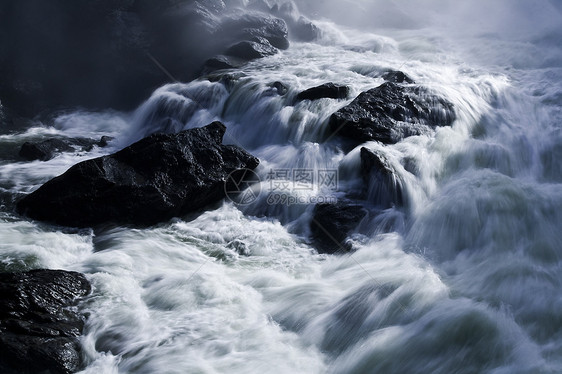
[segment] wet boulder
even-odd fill
[[[120,224],[150,225],[195,211],[220,200],[225,196],[224,182],[232,171],[242,168],[254,169],[260,161],[239,147],[221,144],[226,128],[221,122],[214,122],[204,127],[187,130],[174,134],[153,134],[131,145],[116,153],[76,164],[63,174],[49,181],[17,203],[17,211],[31,218],[74,227],[87,227],[110,222]]]
[[[0,372],[5,373],[72,373],[81,369],[80,345],[78,341],[84,325],[84,318],[72,309],[78,298],[85,296],[91,291],[91,286],[84,276],[79,273],[56,270],[33,270],[28,272],[0,274]]]
[[[278,53],[278,49],[272,46],[268,40],[264,38],[260,37],[256,37],[251,40],[247,40],[239,42],[233,45],[225,51],[225,55],[232,56],[244,60],[251,60],[273,55]]]
[[[308,100],[317,100],[322,98],[343,99],[347,98],[349,94],[349,87],[345,85],[341,85],[335,84],[330,82],[325,84],[310,88],[299,93],[296,97],[297,101]]]
[[[334,204],[327,203],[323,204],[317,204],[314,209],[310,226],[313,244],[317,249],[319,253],[326,253],[330,254],[348,252],[352,249],[345,241],[349,234],[353,232],[358,226],[362,219],[369,213],[363,206],[349,201],[341,201]]]
[[[240,41],[245,40],[252,40],[257,37],[266,39],[273,47],[283,50],[289,48],[288,32],[288,28],[286,23],[283,19],[259,13],[244,13],[236,15],[232,15],[224,19],[221,25],[221,30],[216,35],[228,40]]]
[[[397,143],[406,137],[430,133],[436,126],[449,126],[456,119],[452,103],[430,92],[422,87],[405,86],[390,82],[386,82],[380,86],[363,92],[348,105],[339,110],[330,117],[329,127],[332,132],[353,140],[358,144],[371,140],[375,140],[387,144]]]
[[[365,198],[379,208],[385,209],[397,206],[403,206],[405,203],[405,196],[403,182],[387,159],[382,153],[371,150],[363,146],[360,151],[361,167],[361,175],[363,179],[365,187]]]

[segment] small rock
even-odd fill
[[[313,87],[299,93],[296,97],[297,101],[306,100],[315,100],[323,98],[341,99],[345,99],[349,94],[349,87],[344,85],[339,85],[332,83],[327,83],[319,86]]]
[[[67,142],[61,139],[50,139],[40,142],[25,142],[22,146],[18,154],[23,158],[30,161],[35,160],[47,161],[51,159],[60,153],[65,152],[71,152],[75,149]]]
[[[347,202],[339,202],[335,204],[319,204],[314,207],[313,218],[310,224],[313,242],[319,253],[326,253],[331,254],[335,253],[348,252],[352,249],[344,241],[352,231],[358,226],[361,221],[368,213],[366,209],[360,205],[345,201]]]
[[[203,73],[206,74],[219,70],[230,69],[241,67],[243,65],[243,61],[241,61],[232,57],[227,56],[223,55],[219,55],[214,57],[207,60],[204,64],[203,69]]]
[[[102,148],[106,147],[110,141],[111,141],[115,138],[108,136],[102,136],[98,142],[97,143],[98,146]]]
[[[404,73],[400,71],[390,70],[386,71],[381,77],[386,81],[394,83],[406,83],[411,84],[415,83],[413,79],[412,79]]]
[[[108,136],[104,136],[98,141],[93,139],[81,138],[67,138],[63,139],[57,138],[48,139],[40,142],[26,142],[20,147],[19,156],[29,161],[39,160],[42,161],[47,161],[53,158],[60,153],[78,151],[88,152],[92,150],[94,146],[105,147],[109,141],[114,138]]]
[[[284,83],[277,81],[271,84],[272,89],[273,88],[277,91],[278,95],[282,96],[286,94],[288,92],[288,88]]]
[[[247,60],[251,60],[265,57],[273,55],[278,53],[278,49],[272,46],[266,38],[257,37],[252,40],[246,40],[235,44],[226,50],[225,53],[226,55],[235,57],[240,59]]]

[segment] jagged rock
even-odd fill
[[[220,200],[225,196],[224,183],[229,173],[240,168],[254,169],[260,161],[239,147],[221,144],[226,128],[221,122],[215,122],[204,127],[187,130],[174,134],[154,134],[139,141],[114,154],[82,162],[72,167],[65,173],[49,181],[17,203],[17,211],[31,218],[74,227],[87,227],[108,222],[129,224],[150,225],[197,210]]]
[[[224,20],[221,26],[222,31],[220,35],[228,40],[251,40],[257,37],[266,39],[274,47],[280,49],[286,49],[289,47],[287,23],[282,19],[268,15],[258,14],[240,14],[242,15],[228,17]]]
[[[28,272],[18,273],[0,273],[0,371],[7,374],[36,373],[73,373],[81,368],[80,345],[77,338],[82,332],[84,321],[82,317],[71,309],[76,299],[87,295],[91,290],[91,286],[84,276],[79,273],[56,270],[33,270]]]
[[[281,4],[281,6],[274,4],[271,8],[262,1],[258,4],[254,4],[254,7],[263,11],[270,12],[276,16],[283,19],[287,23],[290,38],[295,40],[309,42],[317,39],[320,35],[320,29],[307,18],[301,15],[294,3],[288,2]]]
[[[362,147],[360,151],[361,165],[361,172],[366,188],[366,196],[368,200],[376,206],[383,209],[389,208],[395,206],[402,206],[405,202],[405,195],[403,189],[403,184],[394,169],[385,157],[381,153]]]
[[[272,46],[267,39],[260,37],[256,37],[251,40],[242,41],[233,45],[225,51],[226,55],[235,57],[240,59],[247,60],[251,60],[273,55],[278,53],[278,49]]]
[[[72,152],[77,150],[84,151],[90,151],[94,145],[101,147],[105,147],[113,138],[107,136],[103,136],[99,141],[93,139],[79,138],[71,138],[63,139],[57,138],[49,139],[39,142],[26,142],[20,147],[19,156],[29,161],[37,160],[48,161],[60,153],[67,152]]]
[[[296,97],[297,101],[306,100],[315,100],[323,98],[342,99],[346,98],[349,94],[349,87],[345,85],[338,85],[330,82],[325,84],[308,89],[299,93]]]
[[[366,209],[360,205],[345,201],[332,204],[319,204],[315,206],[310,226],[313,242],[319,253],[328,253],[330,254],[349,251],[352,249],[344,241],[352,231],[358,226],[361,221],[368,213]]]
[[[390,82],[386,82],[380,86],[362,93],[347,106],[339,110],[330,117],[329,125],[332,132],[354,140],[358,144],[372,140],[376,140],[386,144],[393,144],[409,136],[425,134],[429,132],[437,126],[450,126],[456,117],[453,108],[453,104],[444,99],[432,94],[422,87],[403,86]]]
[[[411,84],[415,83],[414,80],[404,73],[400,71],[391,70],[387,70],[381,77],[386,81],[394,83],[406,83]]]

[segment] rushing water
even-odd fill
[[[79,306],[89,317],[82,343],[88,364],[86,373],[562,373],[562,61],[560,13],[547,2],[500,2],[485,9],[442,4],[446,16],[421,10],[409,19],[416,28],[358,31],[325,19],[319,22],[324,34],[316,43],[293,43],[287,51],[252,62],[234,74],[236,79],[215,77],[161,87],[133,113],[60,112],[53,120],[31,122],[25,130],[0,134],[0,199],[0,264],[2,271],[43,267],[81,271],[94,283],[94,293]],[[308,242],[312,205],[272,204],[264,193],[253,203],[241,207],[226,200],[221,206],[195,217],[184,217],[147,229],[117,227],[96,232],[63,228],[22,220],[11,213],[14,200],[79,161],[115,151],[151,133],[199,127],[219,119],[228,126],[225,142],[240,145],[261,159],[262,192],[270,186],[268,171],[293,169],[338,170],[339,196],[361,187],[359,147],[349,150],[328,133],[327,122],[330,114],[352,101],[328,99],[294,102],[297,92],[329,81],[351,86],[351,98],[383,82],[380,76],[386,69],[398,69],[454,104],[457,119],[452,126],[386,146],[371,141],[363,145],[386,156],[406,194],[406,206],[388,209],[352,236],[353,254],[338,256],[318,255]],[[64,154],[46,162],[19,162],[13,156],[22,142],[54,136],[116,137],[109,147],[82,154]],[[271,84],[283,81],[289,91],[282,97]],[[321,196],[322,189],[307,191],[307,198]],[[378,228],[390,222],[393,231],[385,233]],[[490,26],[494,15],[504,17]],[[369,199],[378,199],[372,190]]]

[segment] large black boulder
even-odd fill
[[[339,110],[330,117],[329,127],[332,132],[351,139],[358,144],[372,140],[376,140],[386,144],[393,144],[409,136],[425,134],[430,132],[434,128],[438,126],[447,126],[452,124],[456,117],[453,108],[453,104],[421,87],[405,86],[390,82],[386,82],[380,86],[363,92],[348,105]]]
[[[9,374],[34,373],[74,373],[81,368],[80,345],[77,338],[82,332],[85,319],[72,309],[77,299],[87,295],[91,290],[90,284],[83,275],[79,273],[56,270],[33,270],[28,272],[16,273],[0,273],[0,372]]]
[[[204,127],[187,130],[174,134],[154,134],[135,143],[114,154],[82,162],[72,167],[65,173],[51,180],[18,202],[17,210],[31,218],[74,227],[86,227],[106,223],[150,225],[197,210],[222,199],[225,195],[224,182],[232,171],[242,168],[254,169],[260,161],[239,147],[221,144],[226,128],[221,122],[214,122]]]
[[[345,241],[349,234],[358,226],[361,220],[369,213],[364,207],[350,201],[340,201],[333,204],[329,203],[317,204],[314,209],[312,219],[310,225],[313,243],[319,253],[326,253],[330,254],[350,252],[351,248]]]
[[[329,82],[315,87],[310,88],[299,93],[296,97],[297,101],[306,100],[317,100],[322,98],[343,99],[347,98],[349,94],[349,87],[345,85],[340,85]]]

